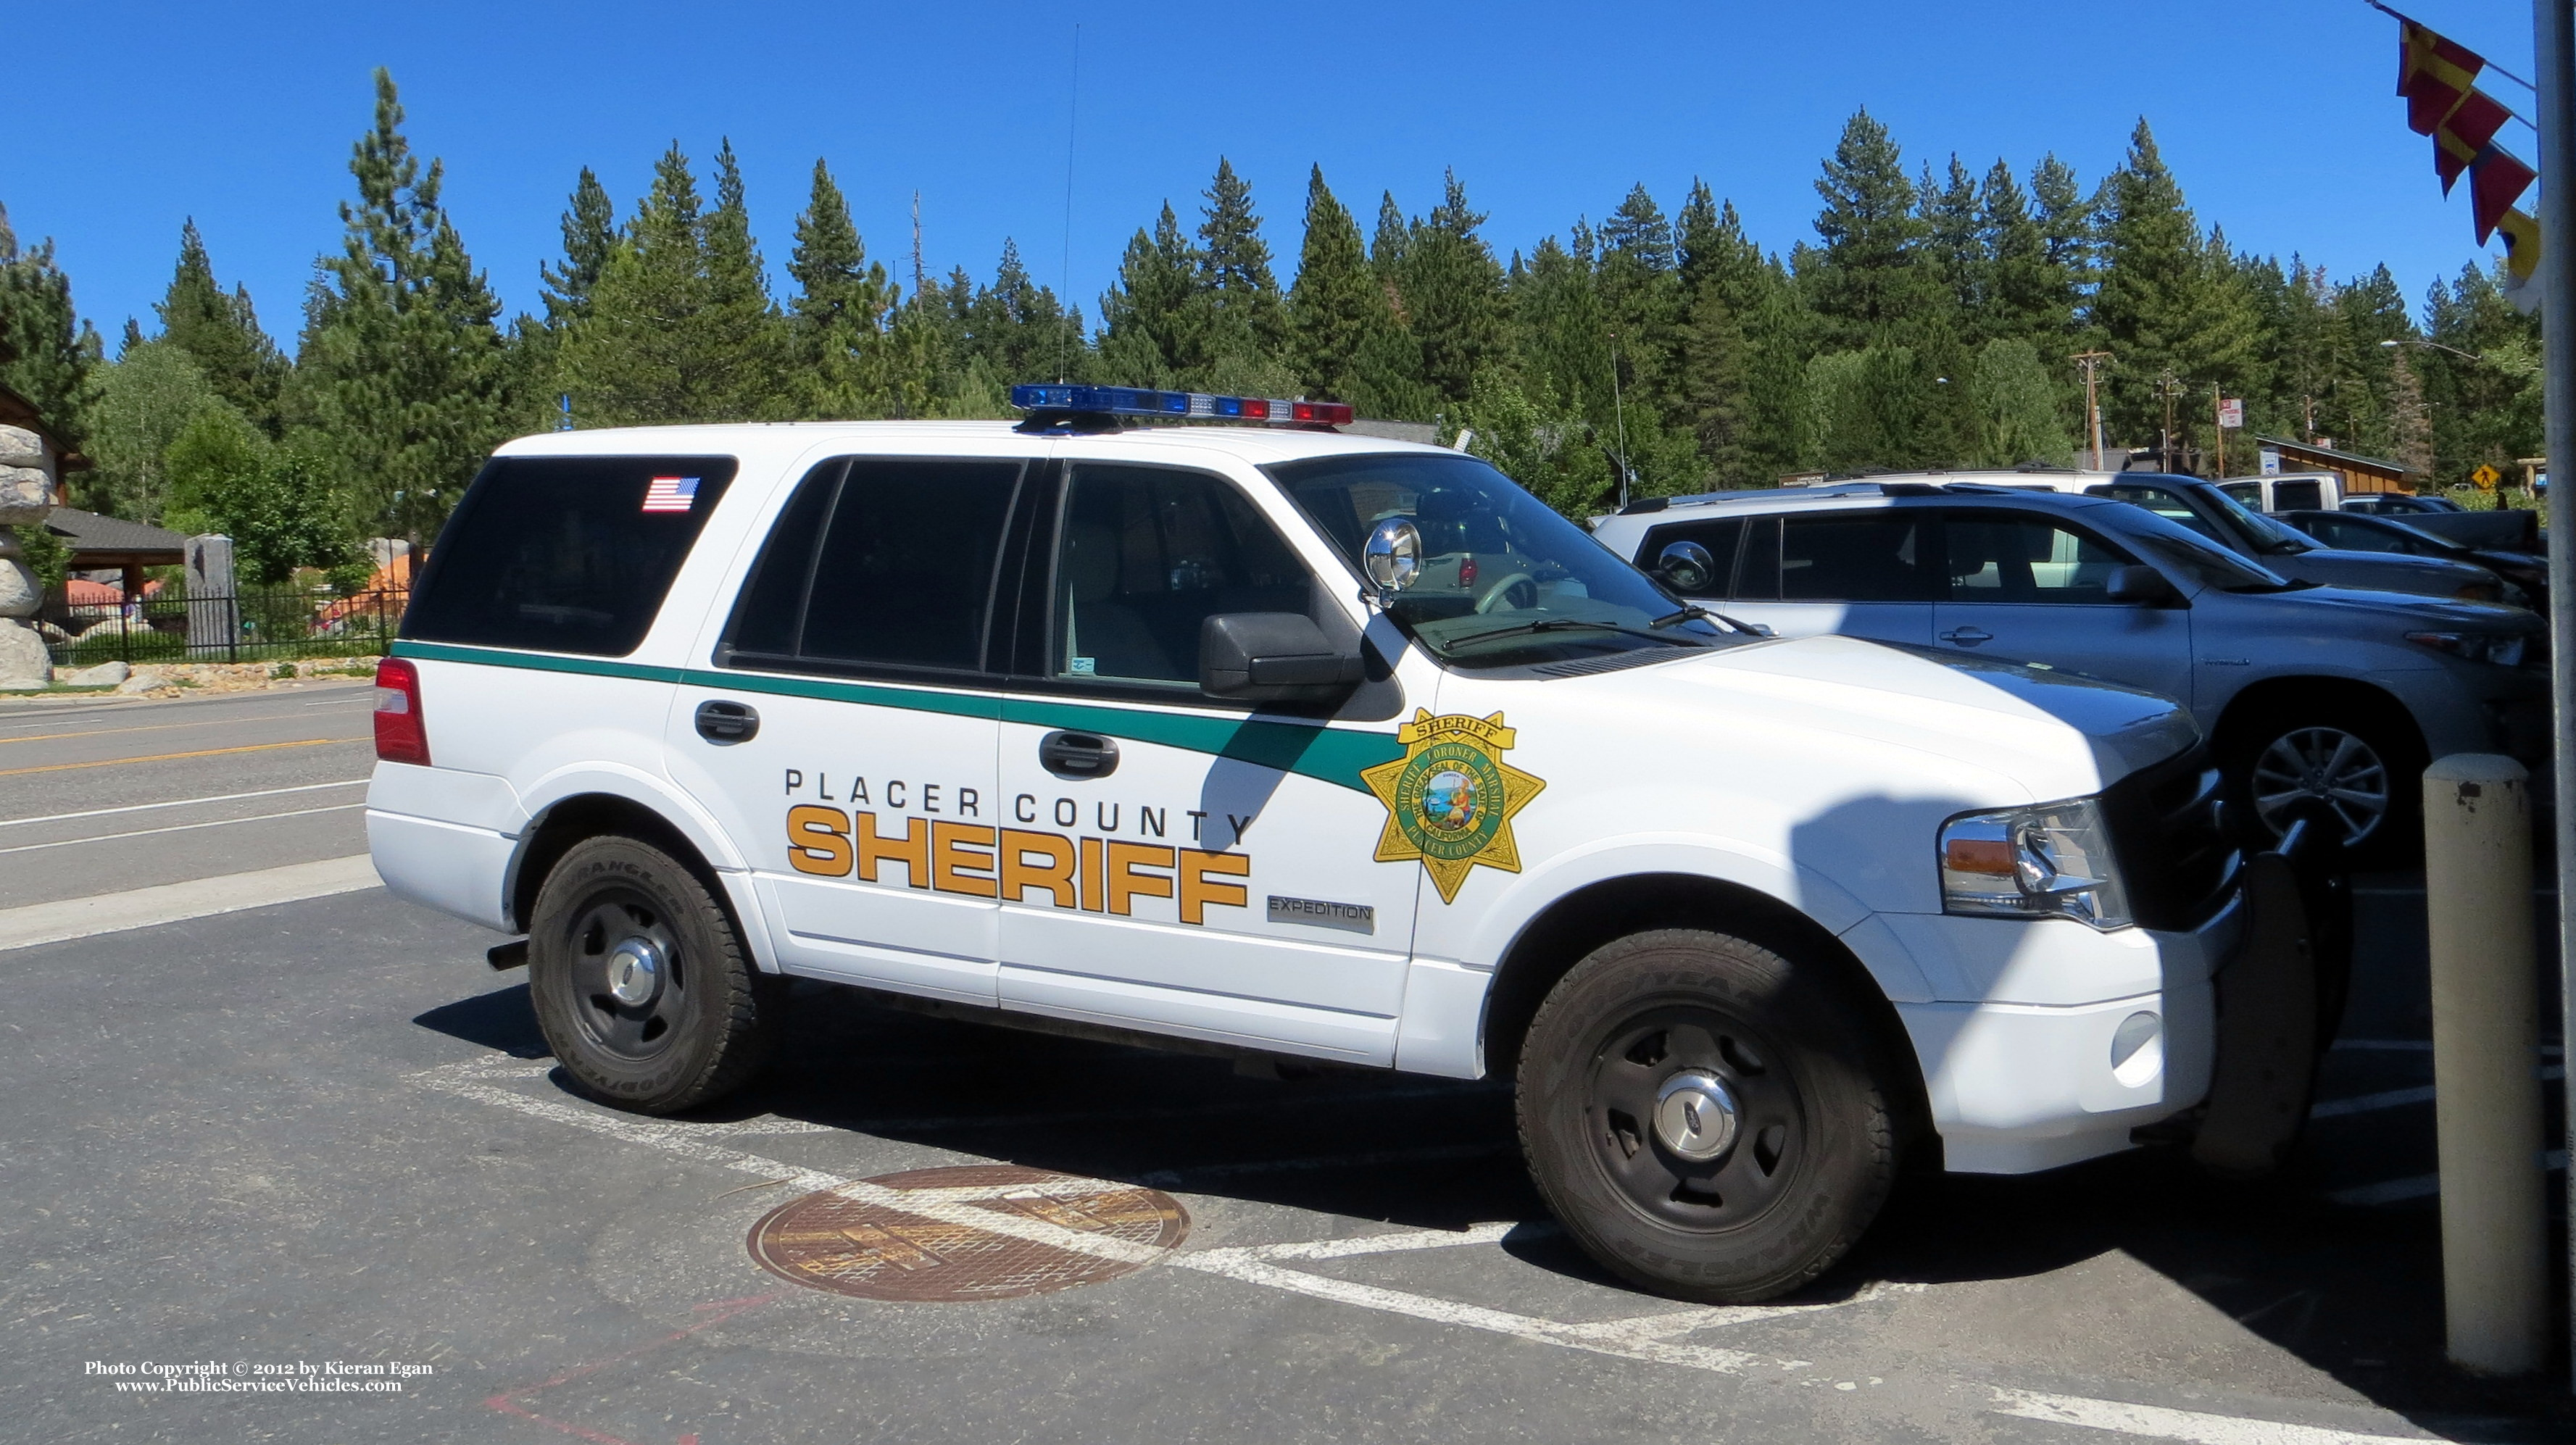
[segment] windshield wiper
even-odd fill
[[[1694,619],[1707,619],[1722,623],[1734,630],[1749,636],[1769,636],[1774,635],[1769,629],[1741,621],[1730,616],[1694,605],[1688,605],[1676,611],[1652,620],[1648,627],[1658,630]]]
[[[1462,647],[1483,641],[1569,630],[1605,631],[1646,638],[1657,642],[1678,645],[1677,639],[1664,634],[1614,623],[1567,617],[1560,617],[1488,630],[1443,640],[1442,645],[1448,648]]]

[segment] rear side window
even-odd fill
[[[1953,515],[1947,527],[1949,597],[1956,602],[2107,604],[2110,573],[2135,560],[2096,536],[2042,516],[1986,513]]]
[[[2274,505],[2268,510],[2283,511],[2318,510],[2324,506],[2321,484],[2315,480],[2282,481],[2274,485]]]
[[[1783,601],[1914,602],[1935,600],[1943,594],[1942,581],[1932,554],[1933,514],[1925,511],[1899,510],[1783,518],[1780,557],[1780,596]]]
[[[401,631],[406,639],[602,656],[624,656],[641,644],[684,560],[737,470],[731,457],[619,457],[497,457],[487,464],[436,540]]]
[[[994,571],[1022,468],[1013,460],[860,459],[826,464],[809,474],[774,526],[728,624],[719,659],[728,666],[979,671],[992,602]]]

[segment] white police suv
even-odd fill
[[[794,975],[993,1022],[1455,1077],[1512,1077],[1530,1168],[1561,1221],[1604,1264],[1656,1290],[1738,1301],[1787,1291],[1830,1265],[1867,1227],[1903,1165],[2023,1173],[2130,1147],[2137,1129],[2237,1111],[2296,1120],[2303,1097],[2229,1100],[2220,995],[2234,1036],[2314,1007],[2275,976],[2298,948],[2295,895],[2248,884],[2216,818],[2215,783],[2188,715],[2151,694],[1831,637],[1772,640],[1692,610],[1480,460],[1446,450],[1333,433],[1342,406],[1106,388],[1020,387],[1027,422],[744,425],[556,433],[501,447],[438,538],[379,684],[369,830],[376,866],[396,894],[516,934],[541,1026],[569,1077],[609,1104],[678,1111],[737,1087],[759,1066]]]

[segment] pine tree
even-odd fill
[[[1601,227],[1598,273],[1601,304],[1614,339],[1625,397],[1663,413],[1677,408],[1681,386],[1681,334],[1685,305],[1680,286],[1674,230],[1645,187],[1637,183]]]
[[[1512,314],[1519,337],[1522,379],[1517,391],[1541,410],[1580,417],[1595,425],[1615,427],[1611,381],[1612,358],[1610,329],[1592,256],[1593,242],[1588,229],[1578,222],[1575,249],[1571,252],[1553,236],[1543,238],[1526,261],[1517,261],[1511,277]]]
[[[375,124],[354,146],[351,167],[360,197],[339,209],[347,233],[341,254],[323,259],[325,275],[298,370],[311,369],[313,419],[365,526],[424,543],[433,536],[512,416],[502,339],[494,324],[499,307],[439,201],[444,168],[434,159],[423,169],[400,130],[403,113],[391,75],[380,67],[375,73]]]
[[[1988,323],[1987,311],[1994,298],[1995,260],[1987,247],[1977,184],[1955,153],[1949,159],[1946,177],[1936,181],[1927,163],[1919,190],[1926,262],[1946,297],[1950,325],[1961,333],[1980,333]]]
[[[1466,399],[1479,372],[1503,360],[1508,342],[1508,316],[1503,269],[1478,231],[1486,217],[1470,209],[1464,188],[1452,171],[1445,176],[1443,202],[1409,231],[1398,272],[1398,287],[1412,332],[1421,349],[1423,380],[1436,399],[1446,402]]]
[[[1989,264],[1989,286],[1979,332],[1990,339],[2019,338],[2031,340],[2035,347],[2052,347],[2073,326],[2072,297],[2048,255],[2048,239],[2029,209],[2029,200],[2006,161],[1998,159],[1987,173],[1979,194],[1977,226]]]
[[[1285,307],[1289,351],[1307,394],[1350,402],[1365,415],[1384,417],[1411,415],[1418,396],[1412,373],[1418,355],[1397,323],[1386,292],[1370,266],[1354,216],[1330,193],[1319,165],[1311,171],[1300,261]]]
[[[1080,348],[1074,341],[1084,330],[1079,312],[1068,313],[1051,290],[1031,280],[1013,240],[1006,238],[992,284],[977,290],[968,307],[964,355],[983,369],[983,385],[977,389],[998,388],[1006,396],[1008,387],[1016,382],[1071,373]]]
[[[2101,203],[2101,277],[2092,304],[2093,320],[2117,364],[2109,374],[2105,413],[2120,436],[2147,440],[2162,435],[2168,388],[2235,383],[2251,358],[2252,306],[2221,239],[2203,237],[2143,118],[2136,127],[2126,163],[2105,182]],[[2195,413],[2188,403],[2176,402],[2177,432]]]
[[[1904,174],[1900,152],[1884,125],[1863,110],[1848,120],[1833,157],[1827,160],[1815,188],[1826,204],[1813,225],[1824,245],[1799,252],[1797,275],[1829,346],[1846,349],[1894,342],[1921,317],[1935,281],[1920,264],[1925,225],[1915,211],[1916,191]]]
[[[1225,359],[1272,354],[1282,350],[1280,296],[1249,188],[1221,156],[1218,171],[1205,193],[1199,236],[1191,360],[1203,369]]]
[[[2467,354],[2464,358],[2436,349],[2422,350],[2416,359],[2423,374],[2426,405],[2430,408],[2436,481],[2450,486],[2464,485],[2477,465],[2490,464],[2508,476],[2517,476],[2516,460],[2542,453],[2539,324],[2506,301],[2492,277],[2472,263],[2448,286],[2438,280],[2430,288],[2424,309],[2428,338]]]
[[[613,203],[593,170],[584,166],[559,223],[565,252],[561,264],[541,264],[542,295],[548,328],[563,329],[589,315],[592,295],[618,243]]]
[[[857,417],[885,414],[890,404],[883,331],[887,314],[897,300],[883,264],[867,262],[864,244],[849,215],[846,200],[820,157],[815,163],[808,205],[797,221],[795,246],[787,269],[799,289],[790,304],[801,414],[819,417]]]
[[[722,420],[722,401],[730,386],[715,352],[702,343],[699,330],[710,301],[705,219],[690,163],[675,141],[657,163],[651,188],[640,201],[591,293],[589,315],[566,335],[561,366],[577,419],[587,426]]]
[[[1140,229],[1128,243],[1114,287],[1101,299],[1105,330],[1100,345],[1100,363],[1106,374],[1126,384],[1159,387],[1175,385],[1190,362],[1190,310],[1199,268],[1197,253],[1185,237],[1169,201],[1164,203],[1151,235]]]
[[[782,322],[769,294],[766,268],[750,229],[745,193],[736,155],[728,138],[721,141],[716,160],[716,205],[705,217],[706,305],[698,320],[696,340],[716,362],[718,373],[714,395],[709,399],[719,417],[728,420],[783,420],[795,414],[796,403],[787,386]]]
[[[80,319],[72,301],[69,280],[56,264],[51,239],[21,249],[4,209],[0,207],[0,382],[32,403],[64,446],[81,446],[87,427],[86,412],[97,396],[96,370],[101,364],[101,343],[94,329]]]
[[[193,218],[184,222],[178,261],[170,284],[156,310],[163,327],[162,337],[191,355],[214,388],[255,426],[274,438],[279,429],[279,390],[289,366],[275,344],[259,326],[246,288],[226,294],[219,284]]]
[[[1744,236],[1731,202],[1721,211],[1705,181],[1695,181],[1678,226],[1678,276],[1684,305],[1679,422],[1690,430],[1718,486],[1748,485],[1750,403],[1744,311],[1754,302],[1761,269],[1761,255]]]
[[[2083,196],[2074,171],[2050,153],[2034,169],[2030,189],[2041,234],[2045,269],[2035,294],[2044,298],[2052,315],[2062,309],[2069,330],[2099,279],[2096,271],[2097,231],[2094,203]]]

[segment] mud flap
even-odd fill
[[[2303,1127],[2310,1104],[2320,1045],[2321,1003],[2317,962],[2299,871],[2283,853],[2267,850],[2248,861],[2244,882],[2250,915],[2240,948],[2215,977],[2217,1026],[2214,1068],[2206,1109],[2191,1149],[2194,1160],[2225,1177],[2250,1178],[2276,1170]]]

